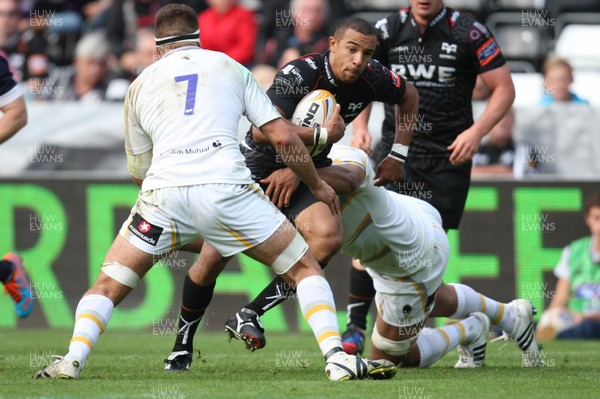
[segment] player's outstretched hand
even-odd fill
[[[320,179],[319,185],[315,189],[311,188],[311,191],[316,198],[328,205],[333,215],[340,214],[340,205],[339,200],[333,188],[324,181]]]
[[[345,128],[345,123],[343,119],[340,114],[340,105],[336,104],[334,111],[332,115],[326,123],[324,127],[327,129],[328,135],[328,144],[332,144],[337,142],[344,136]]]
[[[288,207],[293,193],[297,188],[301,180],[295,173],[288,168],[284,168],[275,171],[265,178],[260,181],[260,183],[268,185],[265,192],[275,206],[276,205],[280,210],[284,207]]]
[[[396,160],[390,157],[387,157],[378,165],[374,180],[376,186],[384,186],[391,183],[395,183],[399,182],[402,178],[404,173],[404,163]]]

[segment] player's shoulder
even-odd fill
[[[466,12],[447,7],[447,11],[446,18],[448,19],[451,31],[454,37],[458,40],[464,42],[476,43],[491,36],[490,30],[481,22],[472,15]]]
[[[379,61],[375,59],[371,59],[367,65],[362,75],[362,77],[371,83],[382,82],[389,80],[397,87],[400,88],[402,85],[401,77],[397,74],[392,71]]]
[[[292,86],[298,88],[303,88],[307,87],[313,89],[323,75],[325,70],[324,61],[325,63],[325,58],[323,54],[319,53],[310,53],[290,61],[279,70],[275,79],[275,86]]]
[[[377,30],[379,38],[385,40],[391,37],[396,37],[405,24],[409,19],[410,13],[410,9],[406,7],[393,12],[375,22],[375,29]]]
[[[309,53],[293,60],[288,63],[280,69],[280,73],[286,75],[299,73],[301,75],[305,76],[320,75],[324,69],[325,65],[325,54],[321,53]]]

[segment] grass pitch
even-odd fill
[[[600,398],[600,342],[552,342],[545,345],[542,353],[547,366],[537,369],[522,369],[520,353],[514,344],[494,343],[488,345],[485,368],[474,370],[456,370],[451,367],[458,357],[455,350],[429,369],[401,369],[393,379],[388,381],[353,381],[338,383],[328,381],[324,372],[324,362],[312,336],[307,334],[269,334],[266,348],[254,353],[247,352],[240,341],[227,342],[225,333],[198,333],[195,344],[201,354],[195,356],[191,371],[186,373],[168,373],[163,371],[163,359],[169,354],[173,339],[173,335],[154,335],[150,332],[113,331],[109,329],[100,339],[88,361],[80,381],[32,380],[33,374],[50,361],[51,354],[64,355],[72,331],[58,330],[0,330],[0,398],[141,398],[164,399],[219,398],[343,398],[372,399],[503,398]]]

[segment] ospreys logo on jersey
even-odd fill
[[[158,226],[153,225],[144,219],[136,212],[133,217],[131,222],[128,227],[128,230],[145,242],[155,247],[163,231],[163,228]]]
[[[452,53],[456,54],[458,48],[457,44],[450,44],[446,42],[443,42],[441,46],[441,51],[443,52],[440,52],[439,57],[442,58],[454,60],[456,59],[456,55],[453,55]],[[441,53],[444,52],[446,53]]]

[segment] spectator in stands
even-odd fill
[[[72,100],[97,102],[105,99],[108,86],[108,57],[110,53],[109,43],[102,32],[92,32],[81,38],[76,47],[74,65],[65,67],[57,68],[52,72],[47,80],[46,84],[38,94],[37,98],[58,101],[67,101]]]
[[[538,327],[537,335],[542,339],[551,339],[556,337],[563,339],[600,339],[600,191],[596,191],[587,199],[584,209],[585,222],[589,228],[591,235],[574,241],[564,248],[559,262],[553,272],[558,279],[555,294],[546,312],[558,312],[558,322],[542,323],[545,318],[543,314]],[[561,331],[562,327],[570,324],[571,327]]]
[[[202,47],[205,49],[223,52],[240,63],[248,67],[253,63],[256,39],[258,28],[254,14],[238,5],[236,0],[206,0],[210,8],[199,14],[198,20],[200,28],[200,36]]]
[[[150,28],[140,28],[137,32],[133,51],[125,52],[120,59],[120,66],[124,72],[123,77],[131,82],[148,66],[152,64],[155,60],[155,48],[154,30]]]
[[[513,165],[515,158],[515,150],[512,138],[512,132],[515,120],[514,112],[511,108],[505,115],[492,129],[484,139],[473,159],[472,175],[492,174],[497,175],[512,175],[513,171]]]
[[[545,61],[542,68],[542,72],[544,79],[544,87],[546,94],[540,100],[540,104],[547,105],[557,102],[568,102],[588,104],[588,101],[579,97],[568,89],[573,82],[573,73],[571,65],[565,60],[560,58],[552,57]]]
[[[328,51],[329,46],[326,22],[329,15],[329,3],[324,0],[291,0],[289,10],[282,10],[281,14],[277,17],[277,22],[280,26],[275,35],[274,40],[277,45],[274,56],[270,63],[282,67],[285,63],[308,53]]]

